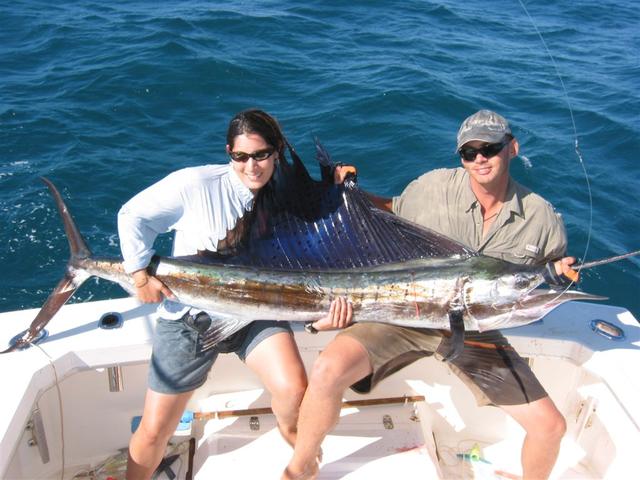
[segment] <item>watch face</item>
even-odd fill
[[[317,334],[318,332],[318,330],[313,327],[313,322],[306,322],[304,326],[305,331],[306,331],[311,334]]]

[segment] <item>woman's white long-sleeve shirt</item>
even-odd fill
[[[124,268],[127,274],[147,267],[155,252],[153,246],[158,234],[175,231],[172,256],[195,255],[199,250],[217,251],[219,241],[226,237],[228,231],[234,228],[238,219],[253,206],[253,195],[233,170],[231,164],[223,165],[209,165],[187,168],[176,171],[139,193],[122,206],[118,214],[118,229]],[[166,318],[180,318],[189,307],[166,299],[158,312]]]

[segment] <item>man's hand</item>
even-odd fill
[[[550,286],[563,288],[568,286],[572,282],[578,282],[579,278],[579,273],[572,268],[571,267],[576,261],[574,257],[564,257],[562,259],[546,264],[544,275],[545,282]]]
[[[562,275],[574,282],[578,283],[579,279],[579,273],[571,267],[577,260],[573,257],[564,257],[554,263],[555,270],[557,275]]]
[[[334,170],[334,184],[343,184],[348,174],[356,175],[357,171],[355,167],[351,165],[337,165]]]
[[[144,303],[156,303],[162,301],[164,297],[175,299],[174,295],[168,287],[157,278],[155,276],[149,275],[145,269],[135,271],[132,275],[134,282],[134,286],[136,290],[136,295],[139,300]]]
[[[334,172],[334,184],[343,184],[348,174],[356,175],[357,171],[355,167],[351,165],[336,165]],[[385,211],[392,212],[392,199],[371,194],[367,192],[364,192],[371,202],[378,208]]]
[[[338,297],[332,301],[329,312],[326,316],[316,321],[312,325],[317,331],[322,331],[345,328],[352,322],[353,316],[353,305],[344,297]]]

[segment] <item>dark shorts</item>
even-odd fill
[[[533,402],[548,395],[531,370],[528,364],[510,345],[504,336],[498,331],[483,332],[466,332],[464,349],[460,355],[448,364],[451,369],[472,391],[479,405],[519,405]],[[367,393],[380,381],[395,372],[421,358],[434,355],[441,360],[450,349],[450,340],[441,330],[408,328],[379,323],[356,323],[338,334],[353,337],[366,348],[373,368],[373,373],[350,387],[358,393]]]
[[[243,328],[207,351],[202,352],[200,348],[201,337],[212,322],[207,314],[201,313],[194,316],[188,314],[177,320],[157,319],[148,382],[149,388],[157,393],[176,394],[194,390],[203,384],[219,353],[236,353],[241,360],[245,361],[250,352],[261,342],[272,335],[283,332],[293,333],[289,323],[282,321],[255,321]]]

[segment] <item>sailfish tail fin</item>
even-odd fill
[[[81,258],[88,258],[91,254],[91,252],[87,246],[70,213],[59,192],[53,183],[45,177],[41,177],[41,180],[46,184],[49,189],[51,194],[54,198],[57,207],[63,222],[64,227],[70,249],[71,261]]]
[[[30,326],[21,337],[16,340],[6,349],[0,353],[8,353],[18,349],[26,348],[40,333],[51,319],[72,296],[75,292],[90,276],[86,271],[76,267],[77,260],[91,257],[91,252],[87,246],[58,190],[52,182],[42,176],[42,181],[46,184],[55,200],[58,210],[63,222],[70,249],[70,258],[67,265],[65,274],[49,296],[32,322]]]

